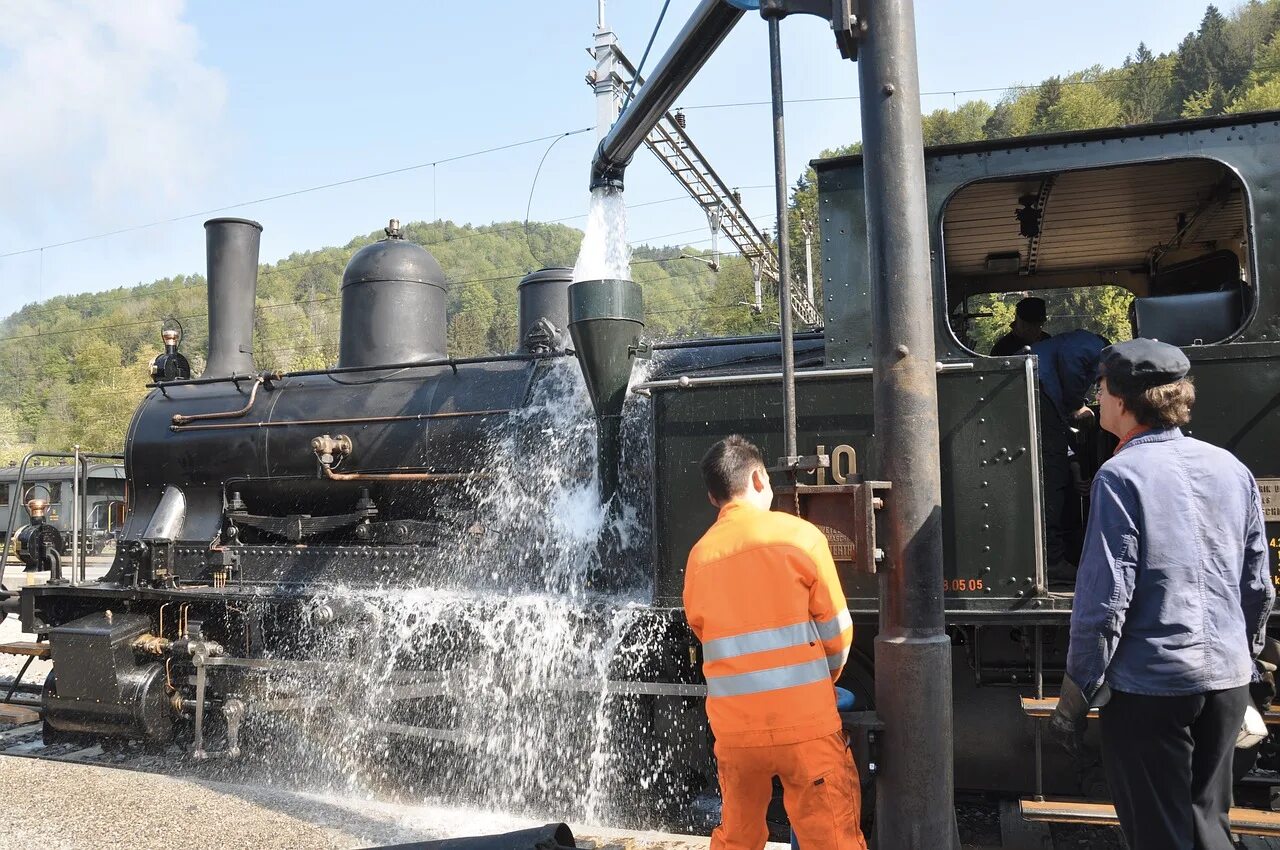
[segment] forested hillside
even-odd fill
[[[180,276],[130,288],[58,298],[27,306],[0,324],[0,461],[12,460],[35,446],[56,451],[77,444],[97,450],[120,450],[129,417],[144,391],[149,363],[160,349],[159,332],[164,320],[178,320],[184,331],[183,349],[199,372],[207,334],[204,278]],[[1140,43],[1120,67],[1077,69],[1035,84],[1014,86],[993,103],[977,99],[927,114],[923,123],[926,144],[940,144],[1280,107],[1280,0],[1254,0],[1225,15],[1210,5],[1198,27],[1173,52],[1157,55]],[[439,221],[406,225],[406,237],[430,249],[451,279],[449,351],[459,356],[511,350],[515,344],[515,286],[522,274],[545,265],[573,265],[582,233],[561,225],[511,222],[474,226]],[[349,256],[381,233],[359,236],[345,245],[300,253],[260,269],[255,335],[256,360],[259,368],[316,368],[336,361],[340,275]],[[755,316],[743,303],[751,300],[752,276],[744,260],[725,257],[717,273],[700,260],[681,259],[681,246],[637,248],[632,275],[644,285],[649,327],[656,337],[759,332],[772,328],[777,310]],[[1085,293],[1075,295],[1098,302],[1072,304],[1072,314],[1094,314],[1096,329],[1110,333],[1121,326],[1126,304],[1109,293]],[[790,223],[793,245],[803,246],[802,220],[817,221],[814,176],[810,170],[795,185]],[[993,336],[1007,326],[1015,297],[991,297],[986,333]],[[823,155],[856,152],[856,144]]]
[[[162,348],[158,333],[165,322],[176,322],[183,330],[182,349],[199,374],[207,346],[206,288],[203,276],[191,274],[106,292],[59,297],[24,308],[0,323],[0,396],[9,401],[0,408],[0,462],[11,461],[36,446],[57,451],[77,444],[98,450],[118,450],[133,409],[145,392],[150,362]],[[440,221],[405,225],[404,237],[430,249],[450,279],[449,349],[456,356],[512,351],[515,347],[516,285],[523,274],[546,265],[574,265],[582,233],[564,225],[510,222],[474,227]],[[352,253],[382,236],[381,232],[358,237],[343,246],[299,253],[260,267],[255,328],[255,360],[259,368],[284,370],[323,367],[337,359],[341,274]],[[751,291],[751,272],[740,258],[725,258],[718,275],[704,262],[679,257],[699,252],[673,247],[640,247],[634,251],[633,277],[644,285],[650,330],[658,337],[767,330],[768,318],[753,316],[734,293]]]

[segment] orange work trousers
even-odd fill
[[[783,786],[783,803],[802,850],[868,850],[860,829],[861,794],[857,771],[842,731],[796,744],[753,747],[728,747],[715,744],[722,798],[722,820],[711,836],[711,850],[762,850],[768,839],[766,812],[772,796],[772,778],[778,776]]]

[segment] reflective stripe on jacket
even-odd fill
[[[833,687],[847,659],[854,629],[826,538],[816,526],[789,514],[761,510],[738,500],[723,507],[716,522],[691,550],[686,570],[683,600],[689,624],[703,646],[703,672],[708,685],[707,712],[717,740],[728,746],[759,746],[795,743],[828,735],[841,728]]]

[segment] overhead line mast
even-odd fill
[[[744,209],[739,194],[729,188],[688,135],[683,117],[678,111],[663,113],[653,128],[644,138],[644,144],[685,189],[706,214],[713,238],[722,232],[751,266],[755,286],[753,312],[763,312],[762,281],[766,279],[778,284],[781,277],[777,250]],[[621,94],[632,81],[639,87],[644,81],[618,44],[616,36],[606,25],[604,14],[605,0],[599,0],[599,13],[593,55],[597,66],[586,78],[597,94],[597,138],[604,138],[619,114]],[[811,328],[822,327],[822,317],[802,283],[792,276],[788,286],[788,298],[792,312],[799,321]]]

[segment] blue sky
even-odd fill
[[[547,141],[432,167],[428,164],[469,152],[587,127],[595,120],[592,96],[584,81],[596,15],[596,0],[390,4],[225,0],[145,0],[123,5],[105,0],[27,1],[0,8],[0,256],[383,171],[425,165],[402,173],[227,210],[262,222],[264,262],[378,229],[391,217],[481,223],[522,218]],[[1204,0],[1082,0],[1073,4],[916,0],[922,91],[925,111],[979,97],[994,101],[1002,88],[1089,66],[1118,64],[1143,40],[1157,52],[1169,50],[1201,20]],[[52,295],[111,288],[204,269],[202,215],[187,219],[0,259],[0,315]],[[748,210],[766,227],[773,224],[768,106],[689,108],[689,133],[729,184],[743,189]],[[767,43],[764,24],[750,12],[678,103],[690,107],[768,100]],[[658,244],[707,244],[705,217],[643,150],[628,174],[629,202],[670,201],[632,210],[630,237]],[[856,93],[856,67],[840,60],[828,28],[816,19],[793,18],[784,23],[785,86],[789,98],[841,97]],[[531,217],[581,226],[593,132],[560,141],[548,155],[533,195]],[[788,167],[793,180],[817,151],[858,139],[857,102],[852,100],[788,105]],[[662,4],[656,0],[609,0],[607,15],[626,52],[637,62]],[[697,0],[672,0],[650,66],[695,6]]]

